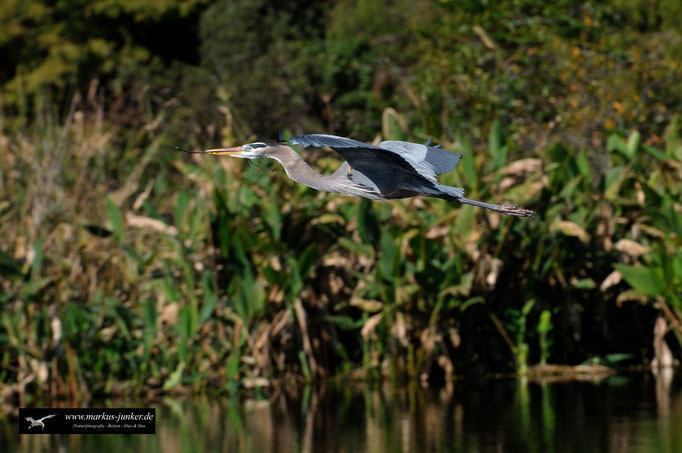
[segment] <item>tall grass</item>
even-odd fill
[[[318,192],[290,181],[274,162],[266,162],[263,169],[246,165],[242,160],[174,155],[162,136],[156,136],[153,123],[135,135],[107,123],[97,103],[76,100],[62,122],[50,109],[41,107],[38,119],[17,134],[4,127],[0,140],[0,232],[1,382],[3,394],[24,404],[37,396],[83,399],[101,393],[257,389],[276,385],[284,379],[311,380],[342,375],[365,379],[450,379],[459,374],[523,370],[530,362],[574,363],[615,352],[629,354],[634,364],[650,359],[654,319],[660,311],[680,338],[682,257],[680,250],[682,154],[677,121],[670,124],[663,147],[650,146],[635,131],[627,137],[611,135],[607,148],[591,154],[552,142],[535,155],[509,163],[504,134],[498,122],[492,129],[488,149],[472,148],[463,131],[452,141],[442,140],[444,147],[465,154],[458,172],[443,177],[443,183],[465,187],[470,198],[517,203],[538,210],[536,219],[517,219],[436,200],[418,198],[375,203]],[[413,137],[386,113],[383,138]],[[316,164],[330,172],[336,163],[324,155]]]

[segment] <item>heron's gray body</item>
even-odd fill
[[[385,141],[376,146],[337,136],[318,134],[311,134],[291,138],[288,143],[304,146],[329,147],[342,156],[346,162],[333,174],[320,177],[324,180],[326,188],[311,186],[317,189],[371,199],[389,199],[404,198],[419,195],[444,198],[448,197],[462,198],[464,189],[439,184],[436,178],[437,174],[448,172],[455,168],[462,156],[456,153],[425,145],[399,141]],[[298,179],[287,171],[288,175],[293,179]],[[376,168],[382,168],[382,172],[377,172]]]

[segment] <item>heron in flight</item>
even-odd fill
[[[27,428],[29,429],[33,427],[35,427],[40,426],[43,431],[45,427],[43,420],[54,417],[58,414],[53,414],[41,418],[37,420],[36,420],[31,417],[25,417],[25,420],[29,422],[30,424],[31,425]]]
[[[432,146],[432,138],[423,144],[400,141],[383,141],[376,146],[347,138],[322,134],[310,134],[298,136],[273,144],[255,142],[236,147],[212,149],[201,151],[189,151],[176,147],[180,150],[188,153],[222,155],[248,159],[271,158],[278,161],[292,180],[321,191],[377,200],[387,200],[420,196],[433,197],[480,207],[512,216],[523,217],[533,217],[535,212],[513,205],[497,205],[464,198],[464,189],[440,184],[436,175],[452,171],[462,158],[460,154],[442,149],[438,145]],[[328,147],[338,153],[345,161],[334,173],[327,175],[319,174],[308,165],[298,153],[286,144],[307,147]]]

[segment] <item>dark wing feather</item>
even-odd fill
[[[298,145],[305,147],[311,146],[318,147],[327,147],[331,148],[338,153],[349,163],[352,168],[365,168],[367,174],[372,174],[371,170],[382,170],[384,166],[389,165],[393,168],[412,175],[420,176],[420,173],[401,155],[386,149],[352,139],[330,135],[322,134],[310,134],[294,137],[288,140],[291,144]],[[368,164],[376,165],[372,168],[367,168]]]
[[[291,138],[289,143],[304,146],[327,147],[331,148],[343,157],[352,169],[350,179],[361,187],[374,188],[386,198],[400,198],[417,194],[436,194],[441,192],[434,186],[437,182],[429,172],[417,167],[404,156],[394,151],[346,138],[321,134],[311,134]]]
[[[292,144],[307,147],[311,146],[316,147],[345,148],[363,148],[380,150],[380,148],[366,143],[351,139],[332,135],[320,134],[308,134],[294,137],[288,140]]]

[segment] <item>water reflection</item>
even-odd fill
[[[282,389],[269,400],[240,400],[202,397],[188,401],[164,400],[158,403],[157,435],[153,436],[17,436],[16,420],[4,420],[0,450],[29,452],[87,450],[97,451],[200,452],[215,451],[276,452],[434,452],[438,451],[471,452],[520,451],[524,452],[577,451],[621,452],[625,451],[658,452],[682,451],[682,381],[660,371],[657,375],[613,376],[599,382],[531,383],[515,380],[496,380],[455,383],[436,390],[425,390],[415,386],[400,389],[389,386],[374,387],[350,383],[336,386]]]

